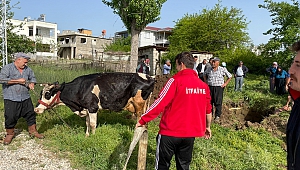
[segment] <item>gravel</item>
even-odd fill
[[[41,145],[37,143],[34,139],[29,138],[28,134],[24,134],[20,133],[15,137],[10,145],[3,145],[1,140],[0,149],[0,170],[25,170],[23,169],[30,170],[72,170],[70,163],[67,159],[63,159],[57,155],[57,154],[46,149]],[[1,137],[3,140],[5,133],[1,133]]]

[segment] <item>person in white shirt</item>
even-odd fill
[[[203,59],[202,63],[199,63],[196,69],[198,73],[198,77],[203,81],[204,81],[203,75],[204,75],[205,68],[207,61],[206,59]]]
[[[248,73],[248,68],[245,66],[244,66],[242,61],[239,61],[239,64],[236,66],[235,67],[233,71],[235,79],[235,89],[233,90],[238,91],[242,91],[242,87],[244,82],[244,76],[245,78],[247,71]]]

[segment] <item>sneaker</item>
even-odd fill
[[[221,118],[218,116],[217,116],[213,119],[216,121],[217,121]]]

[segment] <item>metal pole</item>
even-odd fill
[[[6,17],[6,0],[2,0],[1,9],[1,37],[2,41],[1,42],[1,54],[2,58],[1,63],[2,61],[2,66],[0,67],[2,67],[7,64],[8,64],[7,51],[7,33],[6,28],[7,30],[6,22],[7,18]]]

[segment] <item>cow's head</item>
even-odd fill
[[[61,90],[63,89],[65,84],[59,85],[59,84],[57,81],[56,83],[50,84],[43,84],[44,87],[40,94],[40,98],[36,107],[34,110],[37,113],[42,113],[47,109],[52,108],[57,105],[61,103],[59,98]]]

